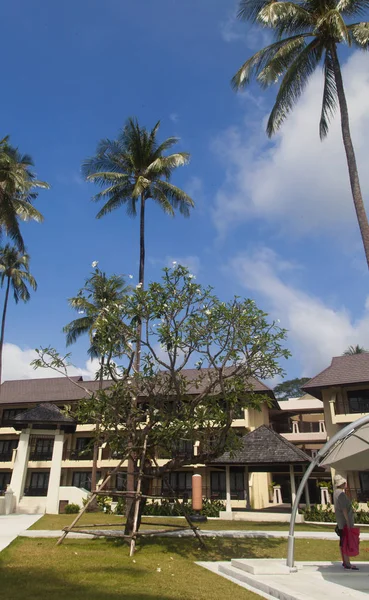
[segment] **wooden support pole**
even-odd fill
[[[130,547],[130,556],[134,556],[133,555],[135,551],[137,531],[138,518],[141,499],[141,492],[142,478],[144,474],[144,468],[146,457],[148,438],[148,434],[146,434],[144,441],[142,453],[140,461],[140,466],[137,484],[136,494],[137,492],[135,503],[134,518],[132,535]]]
[[[93,493],[88,501],[77,516],[69,527],[64,529],[62,536],[58,539],[57,546],[63,542],[65,538],[86,511],[90,504],[94,501],[98,494],[97,492]],[[123,458],[120,462],[106,478],[102,484],[99,491],[107,485],[111,478],[119,469],[124,462],[125,458]]]

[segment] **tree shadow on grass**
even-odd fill
[[[281,555],[286,544],[285,540],[266,538],[259,539],[239,538],[225,538],[216,537],[212,538],[204,538],[205,548],[203,548],[197,538],[144,538],[140,540],[137,546],[137,553],[144,553],[146,548],[151,548],[157,545],[161,552],[168,554],[176,554],[188,560],[194,561],[209,561],[230,560],[234,558],[267,558],[277,556],[279,549]]]
[[[158,595],[154,590],[138,592],[133,590],[126,590],[123,585],[119,590],[109,591],[98,585],[93,585],[94,572],[88,574],[89,582],[69,582],[61,576],[56,575],[55,570],[34,568],[30,570],[16,567],[10,569],[6,567],[1,571],[1,594],[8,600],[22,600],[26,598],[41,600],[130,600],[178,600],[178,595],[160,592]],[[120,569],[120,575],[124,574],[125,569]],[[111,575],[119,569],[112,569]]]

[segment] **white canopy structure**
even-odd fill
[[[339,431],[324,445],[310,465],[305,474],[297,491],[295,501],[292,509],[288,543],[287,565],[290,569],[294,569],[294,539],[295,521],[300,500],[305,486],[311,473],[316,466],[321,465],[331,466],[336,470],[342,472],[354,470],[369,470],[369,414],[348,425]]]

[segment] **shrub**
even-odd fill
[[[321,505],[317,505],[313,506],[309,509],[303,511],[304,518],[306,521],[325,522],[332,522],[332,523],[336,522],[336,518],[332,507],[329,503],[325,508]]]
[[[322,488],[327,488],[329,493],[332,494],[333,492],[333,486],[331,481],[326,481],[322,480],[316,482],[317,487]]]
[[[80,512],[80,507],[79,505],[74,503],[70,503],[65,506],[65,513],[68,514],[76,514]]]
[[[303,514],[306,521],[323,522],[330,522],[335,523],[336,519],[335,514],[331,505],[324,507],[320,505],[317,505],[303,511]],[[355,514],[355,524],[369,524],[369,512],[365,510],[359,510],[359,506],[357,502],[352,503]]]
[[[183,513],[176,503],[167,500],[163,500],[160,502],[156,501],[151,503],[146,504],[143,513],[144,515],[157,516],[183,516]],[[203,499],[203,508],[200,512],[201,515],[209,517],[219,517],[219,511],[225,510],[225,506],[223,502],[219,500]],[[185,503],[186,512],[190,515],[193,511],[192,506],[192,502],[191,500]]]
[[[115,514],[120,515],[124,515],[126,510],[126,502],[124,498],[120,497],[114,510]]]

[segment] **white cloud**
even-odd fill
[[[234,8],[220,24],[220,33],[224,42],[229,43],[242,41],[250,50],[256,50],[270,43],[270,33],[259,26],[249,25],[245,22],[238,19],[237,16],[239,2],[237,1]]]
[[[339,355],[350,345],[359,344],[369,349],[369,297],[360,318],[354,319],[348,310],[343,306],[338,308],[330,306],[321,299],[306,292],[288,281],[293,273],[294,265],[282,260],[269,248],[261,248],[260,250],[237,256],[230,263],[232,272],[246,289],[257,294],[275,319],[279,318],[282,326],[289,330],[287,346],[292,350],[293,357],[301,363],[302,375],[313,376],[329,365],[332,357]]]
[[[237,41],[243,39],[244,35],[239,31],[239,22],[238,24],[236,13],[232,11],[225,20],[220,23],[220,31],[222,39],[227,43]]]
[[[169,115],[169,119],[174,123],[177,123],[179,121],[179,117],[177,113],[174,112]]]
[[[297,234],[306,233],[311,235],[325,229],[350,228],[357,233],[355,217],[349,184],[347,168],[341,136],[339,114],[333,119],[327,139],[321,142],[318,131],[321,106],[323,78],[321,72],[316,72],[302,97],[276,137],[269,144],[265,132],[265,115],[259,111],[253,120],[249,114],[244,126],[230,128],[214,141],[213,148],[220,158],[226,170],[225,180],[216,197],[213,219],[220,234],[225,235],[230,228],[248,220],[258,218],[278,224],[283,231],[291,230]],[[369,137],[369,70],[366,54],[356,52],[342,68],[349,108],[353,141],[355,146],[364,198],[369,196],[369,171],[366,167],[367,157],[367,141]]]
[[[177,256],[170,257],[166,257],[167,266],[171,266],[174,261],[178,264],[187,267],[195,276],[199,273],[201,265],[199,256],[194,255],[190,255],[186,256],[181,257]]]
[[[30,364],[37,356],[35,349],[22,349],[17,345],[10,343],[5,343],[3,351],[3,381],[7,380],[22,379],[47,378],[62,376],[49,369],[34,369]],[[80,375],[87,379],[94,379],[98,366],[98,360],[87,360],[84,368],[80,368],[72,366],[68,369],[69,376]]]

